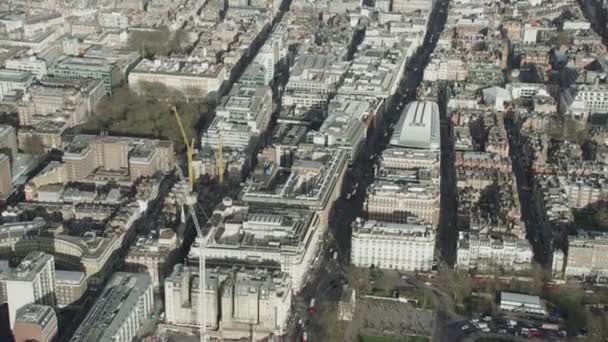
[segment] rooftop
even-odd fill
[[[41,327],[46,327],[51,321],[56,320],[56,315],[52,307],[44,305],[32,304],[27,304],[17,310],[15,319],[15,323],[21,322],[26,323],[30,323],[35,324]]]
[[[440,135],[439,110],[438,106],[435,102],[425,101],[415,101],[410,103],[405,107],[397,124],[393,135],[390,140],[390,144],[394,146],[430,150],[438,150],[440,147]]]

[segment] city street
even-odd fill
[[[443,0],[437,2],[430,17],[431,21],[423,44],[409,61],[397,92],[387,103],[382,119],[377,122],[377,126],[368,133],[368,140],[366,146],[345,177],[342,194],[352,191],[353,185],[358,184],[358,192],[348,200],[343,196],[336,201],[333,215],[330,221],[330,229],[334,243],[326,243],[320,253],[320,258],[308,281],[307,285],[295,299],[293,322],[297,323],[299,319],[308,321],[306,329],[309,341],[322,341],[320,334],[320,322],[315,321],[316,317],[308,314],[306,309],[310,299],[315,298],[318,308],[322,308],[328,301],[333,302],[339,298],[342,285],[345,279],[343,265],[348,265],[350,253],[351,224],[357,216],[361,215],[367,188],[374,180],[374,166],[377,162],[377,158],[388,145],[393,130],[389,127],[397,121],[404,106],[408,103],[415,100],[418,87],[421,82],[424,69],[436,45],[437,41],[445,23],[449,1]],[[302,329],[298,326],[295,331],[288,335],[288,341],[300,341],[302,336]],[[338,263],[334,262],[329,252],[333,247],[338,253]],[[443,305],[440,305],[440,312],[444,311]]]

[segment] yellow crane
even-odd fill
[[[194,138],[190,141],[190,143],[182,122],[181,116],[175,106],[171,109],[174,113],[177,122],[185,145],[186,145],[187,152],[188,182],[189,180],[190,191],[194,191],[194,186],[193,163],[193,152]]]

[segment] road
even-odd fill
[[[521,215],[526,227],[527,238],[533,246],[534,256],[535,260],[540,264],[546,267],[550,265],[553,247],[553,235],[551,229],[548,225],[543,224],[543,218],[539,206],[535,200],[532,192],[535,188],[535,181],[534,176],[530,171],[529,161],[523,159],[522,155],[529,155],[529,153],[524,153],[524,149],[529,147],[525,139],[520,133],[520,125],[511,117],[505,118],[505,127],[507,131],[514,174],[516,178],[521,209]]]
[[[349,262],[351,231],[351,224],[357,216],[362,215],[363,204],[368,186],[374,181],[374,167],[377,158],[369,158],[379,155],[387,147],[392,130],[388,127],[397,121],[404,105],[416,99],[416,91],[422,80],[423,71],[434,49],[445,24],[449,0],[439,0],[430,16],[431,20],[423,44],[412,57],[408,63],[404,76],[396,93],[387,104],[382,118],[368,134],[368,140],[365,148],[351,167],[345,178],[343,186],[343,195],[351,191],[354,184],[358,184],[358,191],[349,201],[343,196],[336,201],[332,217],[330,221],[330,230],[333,237],[333,242],[327,244],[320,254],[320,260],[316,268],[311,273],[311,277],[308,284],[294,300],[295,322],[301,317],[304,321],[309,320],[307,330],[309,341],[322,341],[320,322],[315,322],[316,316],[310,317],[305,310],[311,298],[315,298],[319,310],[329,301],[334,301],[338,299],[341,293],[341,284],[345,281],[344,268]],[[297,327],[295,331],[289,334],[288,341],[300,341],[302,331]],[[334,262],[329,252],[330,248],[337,250],[339,255],[338,262]],[[440,304],[440,311],[447,316],[451,315],[445,307]]]

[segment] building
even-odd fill
[[[15,128],[9,125],[0,125],[0,153],[3,153],[9,156],[12,162],[17,156],[18,150],[17,137],[16,133]]]
[[[12,332],[9,314],[9,310],[8,303],[4,302],[3,298],[0,298],[0,341],[14,342],[14,336]],[[1,282],[0,285],[1,288]]]
[[[501,291],[500,310],[508,311],[532,314],[538,314],[543,315],[546,313],[544,305],[539,296],[535,296],[529,295],[516,293]]]
[[[169,273],[177,255],[179,245],[177,236],[173,230],[168,229],[161,229],[158,233],[158,237],[143,238],[139,238],[137,242],[133,244],[125,258],[124,264],[125,271],[136,273],[145,273],[149,275],[155,288],[159,288],[164,282],[165,275]]]
[[[432,268],[435,246],[435,235],[433,226],[414,223],[393,223],[370,220],[364,221],[359,217],[353,224],[351,259],[353,264],[359,267],[373,267],[411,271],[427,271]]]
[[[30,86],[35,80],[35,76],[29,72],[23,72],[11,70],[0,70],[0,100],[10,93],[15,90],[19,90],[23,91],[27,90]]]
[[[603,84],[591,85],[579,84],[581,85],[573,85],[562,91],[559,101],[560,114],[567,115],[583,118],[585,121],[590,114],[603,114],[608,113],[608,85]]]
[[[76,271],[56,270],[56,291],[57,305],[60,309],[69,306],[78,306],[77,304],[85,293],[87,289],[87,280],[85,272]]]
[[[112,92],[112,87],[120,85],[123,81],[120,70],[115,64],[101,58],[81,57],[67,57],[59,61],[50,69],[50,74],[56,77],[67,78],[102,80],[106,93],[111,94]]]
[[[331,208],[335,200],[340,196],[341,186],[349,158],[348,153],[339,149],[322,148],[317,146],[307,147],[301,145],[295,150],[288,150],[283,153],[279,151],[275,154],[275,159],[266,163],[260,162],[258,168],[264,169],[260,177],[249,179],[243,191],[242,200],[249,203],[267,206],[271,204],[283,207],[306,208],[314,211],[318,214],[323,231],[327,225]],[[284,166],[280,166],[282,154],[289,162]],[[296,278],[293,274],[294,284],[298,284]]]
[[[127,170],[129,176],[132,181],[136,180],[140,177],[149,177],[158,172],[164,173],[174,169],[174,154],[173,145],[171,141],[113,136],[101,136],[79,135],[64,149],[63,160],[66,166],[67,176],[68,181],[83,180],[89,176],[95,169],[102,168],[106,170]]]
[[[376,101],[355,100],[344,96],[337,96],[328,104],[327,117],[321,126],[318,131],[310,131],[308,135],[315,145],[334,147],[333,146],[343,149],[349,153],[351,163],[355,161],[362,149],[366,140],[367,136],[368,123],[373,119],[377,110],[377,105]]]
[[[51,255],[39,252],[30,252],[21,262],[17,267],[6,274],[1,274],[0,282],[4,284],[6,291],[6,296],[10,311],[11,325],[14,326],[17,310],[28,304],[34,303],[52,306],[56,306],[56,293],[54,257]]]
[[[203,63],[175,61],[170,59],[166,60],[153,60],[143,59],[139,63],[128,75],[128,79],[129,87],[139,94],[151,94],[155,90],[161,90],[160,94],[157,92],[156,96],[164,93],[168,90],[175,90],[181,92],[184,97],[191,99],[201,99],[209,96],[213,97],[218,95],[221,91],[223,85],[228,76],[225,66],[221,64],[211,65],[207,63]]]
[[[35,75],[39,79],[40,79],[47,75],[47,63],[45,60],[37,58],[36,56],[24,56],[8,59],[5,63],[5,68],[9,70],[13,70],[23,72],[29,72]]]
[[[13,331],[15,342],[27,342],[31,341],[46,342],[54,342],[58,334],[58,324],[57,317],[52,307],[46,305],[28,304],[17,310]]]
[[[5,198],[11,194],[13,190],[12,175],[12,170],[10,157],[6,154],[0,153],[0,198]]]
[[[261,270],[240,271],[233,269],[225,269],[218,268],[211,270],[207,268],[207,278],[205,284],[207,315],[207,327],[217,328],[220,336],[226,338],[236,338],[249,337],[252,331],[256,338],[266,337],[271,333],[279,333],[286,326],[290,311],[292,294],[290,277],[286,273]],[[166,321],[171,324],[198,327],[199,284],[198,267],[187,267],[179,264],[174,267],[173,273],[165,280],[165,299]]]
[[[583,277],[587,275],[608,275],[608,234],[599,232],[585,232],[581,231],[576,235],[569,236],[568,250],[566,258],[565,275],[571,277],[575,276],[579,277]]]
[[[508,235],[500,236],[494,236],[473,231],[469,232],[460,232],[460,236],[457,246],[457,256],[456,267],[465,270],[479,269],[484,270],[499,267],[512,270],[519,270],[531,268],[533,257],[533,253],[531,245],[527,240]]]
[[[206,243],[206,257],[209,262],[213,261],[221,264],[228,260],[232,260],[239,263],[262,267],[270,264],[291,276],[294,290],[298,291],[304,283],[304,279],[313,262],[319,247],[319,240],[326,228],[320,221],[318,214],[310,210],[241,203],[227,199],[218,206],[213,214],[216,219],[210,225]],[[193,247],[190,252],[189,257],[193,260],[197,260],[198,254],[198,249]]]
[[[399,223],[406,223],[410,219],[414,218],[433,225],[437,225],[439,220],[440,197],[439,186],[430,182],[416,182],[417,178],[414,172],[409,181],[406,179],[389,179],[381,178],[370,185],[366,194],[366,198],[364,204],[364,208],[370,219],[382,221],[389,221]]]
[[[414,101],[405,106],[390,141],[390,145],[414,149],[428,150],[435,151],[440,149],[440,133],[439,110],[438,106],[435,102],[425,101]]]
[[[144,321],[153,311],[153,289],[149,275],[116,272],[108,282],[103,291],[85,318],[69,341],[74,342],[130,342],[137,334]]]

